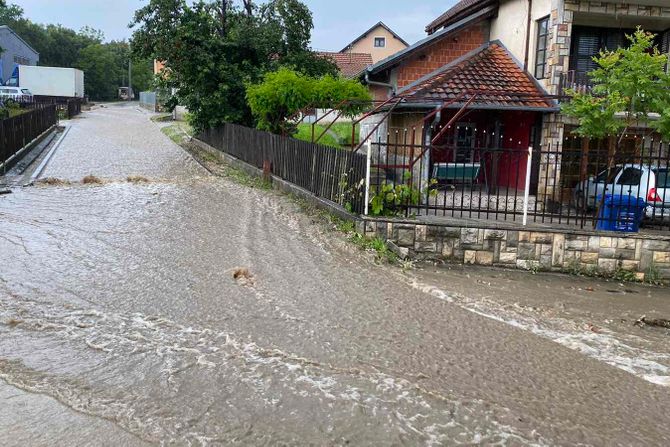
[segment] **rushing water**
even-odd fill
[[[621,286],[555,277],[544,279],[485,270],[443,271],[427,268],[405,273],[396,268],[376,266],[324,226],[303,215],[291,201],[274,193],[254,190],[209,175],[161,135],[141,113],[129,108],[109,108],[87,114],[70,132],[68,145],[56,154],[45,176],[68,178],[71,183],[20,188],[0,199],[0,396],[12,411],[0,411],[1,445],[231,445],[440,445],[667,444],[669,419],[667,333],[661,330],[641,330],[620,319],[668,310],[667,294],[659,289],[636,288],[637,293],[613,302],[607,289]],[[147,140],[123,138],[106,120],[114,116],[129,133],[148,135]],[[103,179],[101,185],[81,185],[70,172],[93,174]],[[118,149],[117,155],[94,156],[102,141]],[[232,272],[243,266],[254,278],[236,282]],[[155,162],[127,163],[146,149]],[[148,183],[128,182],[126,175],[148,175]],[[580,282],[587,282],[598,290],[586,293]],[[36,427],[41,415],[48,415],[48,423]],[[96,130],[95,145],[85,137]],[[79,162],[75,172],[66,167]]]

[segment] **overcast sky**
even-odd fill
[[[315,49],[338,51],[381,19],[409,43],[419,40],[425,36],[423,30],[426,24],[453,5],[458,0],[422,0],[421,2],[409,0],[303,0],[313,12],[315,26],[312,45]],[[132,32],[127,28],[135,10],[145,4],[148,0],[10,0],[7,2],[17,4],[25,10],[25,15],[33,21],[40,23],[58,23],[77,30],[87,25],[103,31],[107,40],[128,38]]]

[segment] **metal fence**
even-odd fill
[[[364,192],[366,168],[366,155],[280,136],[233,124],[226,124],[220,127],[207,130],[199,135],[198,139],[257,168],[262,169],[305,189],[320,197],[339,204],[356,213],[361,213],[364,208]]]
[[[140,107],[141,107],[154,112],[158,112],[157,93],[155,92],[146,91],[144,92],[140,92]]]
[[[632,210],[638,198],[645,202],[639,209],[645,227],[670,230],[670,156],[667,144],[641,137],[638,141],[616,147],[612,144],[578,141],[572,145],[566,142],[558,149],[547,146],[532,148],[495,148],[459,147],[454,145],[426,146],[421,144],[378,142],[367,144],[371,160],[370,192],[371,214],[437,216],[519,222],[529,222],[586,228],[613,222],[622,216],[608,213],[608,197],[611,205],[615,195]]]
[[[57,124],[58,120],[58,114],[55,105],[40,106],[14,117],[0,120],[0,164],[5,168],[6,162],[20,150],[41,134],[51,127]]]

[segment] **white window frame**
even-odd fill
[[[373,44],[374,48],[386,48],[386,37],[384,36],[375,36],[373,42]],[[376,45],[377,41],[377,39],[382,39],[383,41],[383,45],[379,46]]]

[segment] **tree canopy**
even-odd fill
[[[229,0],[188,2],[184,0],[150,0],[147,5],[136,12],[132,26],[136,27],[133,37],[133,51],[138,57],[156,59],[165,62],[165,75],[161,77],[163,86],[177,92],[168,105],[182,104],[189,109],[193,126],[198,130],[229,122],[253,126],[255,121],[246,100],[246,85],[258,83],[265,73],[287,66],[307,75],[318,76],[337,73],[337,67],[330,61],[319,57],[308,49],[308,45],[313,24],[310,10],[298,0],[274,0],[258,5],[249,0],[237,5]]]
[[[342,111],[345,116],[353,117],[370,106],[371,100],[368,90],[359,82],[327,75],[317,79],[286,68],[277,71],[266,73],[261,83],[247,86],[247,99],[253,115],[256,119],[258,128],[282,135],[292,135],[296,129],[296,119],[302,110],[309,108],[336,108]]]
[[[104,33],[89,27],[84,27],[78,32],[60,25],[49,24],[45,25],[35,23],[24,17],[24,10],[15,4],[7,5],[0,0],[0,25],[8,25],[40,54],[39,65],[81,69],[85,71],[85,84],[86,94],[94,100],[111,100],[116,98],[118,86],[127,86],[128,61],[131,56],[129,43],[124,41],[104,42]],[[153,67],[150,59],[135,59],[132,68],[133,86],[135,90],[146,90],[151,88],[153,80]]]
[[[610,51],[603,51],[595,58],[598,68],[589,74],[595,85],[590,93],[571,92],[571,101],[565,103],[562,108],[565,113],[578,119],[579,126],[574,132],[581,136],[595,138],[603,138],[609,136],[619,136],[617,143],[621,141],[621,137],[631,129],[637,127],[648,127],[657,131],[666,139],[670,139],[670,76],[665,69],[668,62],[667,55],[661,54],[654,44],[654,35],[638,28],[635,33],[627,37],[630,43],[628,47]]]

